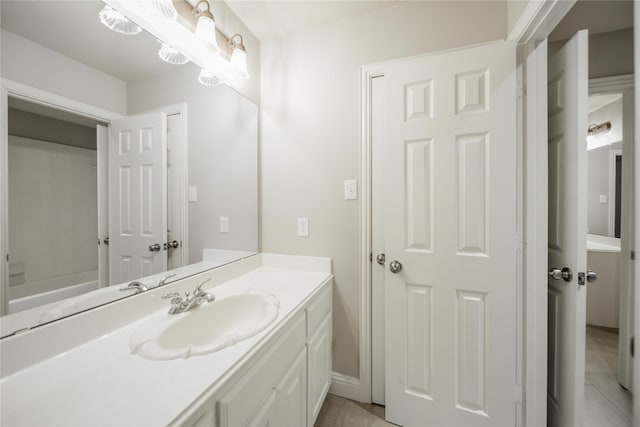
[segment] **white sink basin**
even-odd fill
[[[278,317],[279,301],[274,295],[251,292],[242,294],[226,297],[179,314],[158,316],[143,324],[132,336],[129,344],[132,351],[147,359],[162,360],[185,358],[212,353],[223,349],[255,335],[270,325]]]

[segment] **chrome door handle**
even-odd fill
[[[383,253],[381,253],[376,256],[376,262],[380,265],[385,265],[385,254]]]
[[[161,247],[159,243],[156,243],[149,246],[148,249],[151,252],[159,252],[161,249]]]
[[[109,245],[109,237],[107,237],[103,239],[103,243],[106,245]]]
[[[581,285],[585,285],[588,281],[588,283],[592,283],[596,282],[597,278],[597,273],[593,271],[589,270],[585,273],[581,272],[578,273],[578,284]]]
[[[180,245],[178,241],[177,240],[173,240],[173,241],[168,243],[168,248],[173,249],[177,249]]]
[[[589,283],[593,283],[597,281],[597,273],[594,271],[588,270],[586,274],[586,281]]]
[[[402,264],[398,261],[395,260],[390,263],[390,271],[395,274],[396,273],[400,272],[402,269]]]
[[[557,280],[563,279],[564,281],[569,282],[572,280],[573,276],[572,270],[567,267],[565,267],[561,269],[557,268],[551,268],[548,273],[549,276],[554,279]]]

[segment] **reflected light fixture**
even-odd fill
[[[195,33],[196,37],[202,41],[207,46],[217,53],[220,49],[217,40],[214,18],[210,10],[210,6],[208,0],[200,0],[196,5],[195,10],[197,23],[196,24]]]
[[[217,76],[213,73],[205,69],[201,69],[201,71],[198,79],[201,84],[212,87],[213,86],[217,86],[222,84],[222,80]]]
[[[611,122],[603,122],[605,123],[597,124],[592,124],[588,126],[588,135],[595,135],[608,132],[611,130]]]
[[[151,8],[149,8],[151,12],[162,18],[167,19],[174,19],[179,15],[174,5],[172,0],[150,0]]]
[[[179,65],[185,64],[189,61],[186,57],[170,45],[164,42],[161,42],[162,44],[158,52],[158,56],[164,61],[170,64]]]
[[[105,6],[99,13],[99,18],[103,25],[112,30],[125,35],[136,35],[142,32],[142,28],[130,20],[122,14],[109,6]]]
[[[245,47],[243,43],[243,39],[242,35],[238,34],[234,34],[230,39],[229,45],[231,45],[232,51],[230,62],[233,67],[238,78],[243,79],[248,79],[249,75],[247,69],[247,60]],[[237,38],[240,41],[236,41]]]

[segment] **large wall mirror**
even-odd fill
[[[53,1],[0,1],[2,34],[3,115],[8,123],[1,130],[4,179],[1,186],[6,232],[2,235],[9,254],[7,273],[2,279],[2,337],[131,295],[152,287],[255,254],[258,250],[257,176],[258,150],[258,106],[226,85],[207,87],[198,83],[199,68],[190,62],[182,65],[167,64],[158,57],[161,42],[144,31],[136,36],[119,34],[103,26],[97,16],[104,5],[101,1]],[[133,281],[142,284],[126,288]]]

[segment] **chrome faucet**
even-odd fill
[[[138,281],[134,281],[130,283],[125,287],[119,289],[120,291],[135,290],[135,294],[141,293],[146,291],[149,289],[146,285],[141,282]]]
[[[161,279],[156,287],[163,286],[166,284],[166,280],[167,280],[172,277],[176,276],[176,273],[174,273],[166,276]]]
[[[171,299],[171,305],[168,314],[172,315],[191,310],[191,309],[200,305],[205,302],[209,303],[215,301],[215,296],[208,292],[202,290],[202,285],[212,279],[209,278],[198,284],[192,294],[186,291],[184,300],[179,293],[175,292],[163,295],[162,299]]]

